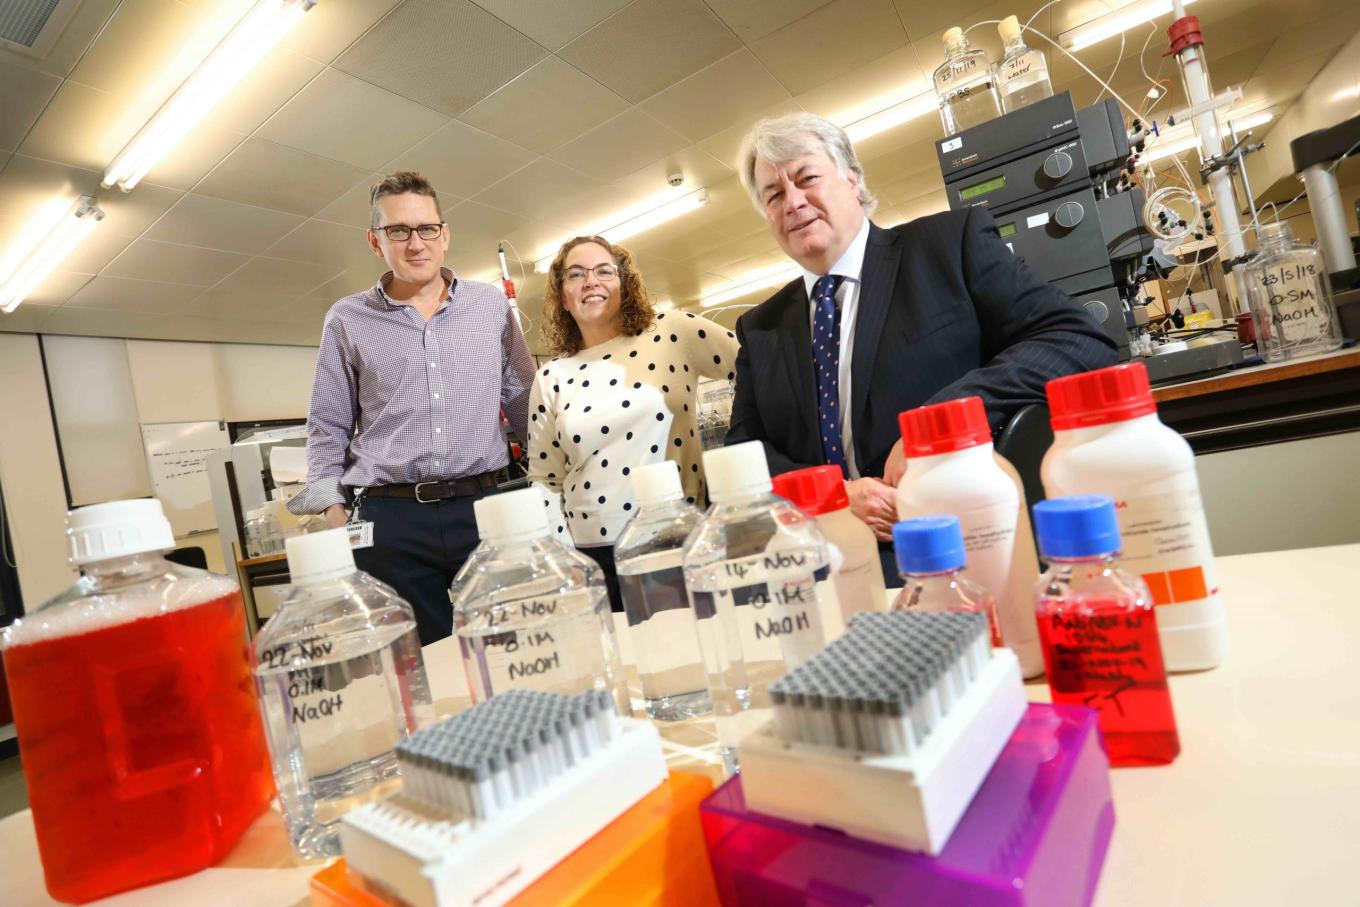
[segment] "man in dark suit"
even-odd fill
[[[1051,378],[1115,364],[1117,350],[1101,329],[1077,303],[1030,272],[1005,246],[990,215],[983,209],[943,212],[883,230],[868,220],[876,202],[866,187],[862,168],[843,130],[818,116],[798,113],[756,123],[746,139],[738,166],[743,182],[781,247],[804,273],[739,319],[735,395],[727,444],[760,439],[775,474],[825,462],[842,466],[853,511],[886,543],[896,518],[895,487],[904,470],[897,414],[912,407],[973,395],[983,398],[994,434],[1024,405],[1044,401],[1044,386]]]

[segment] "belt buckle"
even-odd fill
[[[424,486],[442,484],[437,481],[427,481],[415,483],[414,490],[415,500],[419,503],[426,504],[439,502],[440,498],[432,498],[427,500],[421,496],[421,488]]]

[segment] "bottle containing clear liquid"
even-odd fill
[[[934,515],[898,522],[893,529],[894,548],[899,569],[904,585],[893,606],[893,611],[962,612],[981,612],[987,616],[994,648],[1003,644],[994,600],[989,591],[963,575],[966,564],[965,545],[959,518],[949,515]]]
[[[943,36],[946,52],[945,62],[933,73],[933,82],[939,103],[945,135],[952,135],[1001,115],[1002,111],[993,71],[985,51],[971,48],[961,28],[952,27]]]
[[[536,486],[484,498],[476,513],[483,542],[452,589],[455,626],[473,704],[508,689],[521,688],[576,695],[591,688],[609,690],[621,715],[632,715],[603,575],[596,562],[553,537],[541,490]]]
[[[1258,229],[1259,255],[1243,268],[1258,352],[1268,362],[1278,362],[1337,350],[1343,342],[1340,320],[1335,309],[1325,262],[1316,247],[1295,242],[1287,221],[1260,225]]]
[[[685,576],[696,620],[725,766],[730,773],[736,770],[736,748],[741,738],[768,717],[767,685],[820,650],[825,642],[816,584],[830,573],[827,542],[814,520],[774,493],[762,443],[748,442],[703,453],[711,506],[685,547]]]
[[[881,611],[887,607],[887,594],[877,543],[872,530],[851,512],[843,475],[836,465],[821,465],[785,473],[773,478],[773,490],[808,515],[814,517],[833,553],[830,580],[820,590],[833,597],[838,607],[823,617],[840,618],[839,625],[825,627],[829,639],[840,635],[854,614],[866,611]]]
[[[683,571],[684,545],[691,531],[702,520],[701,512],[685,501],[677,464],[669,460],[637,468],[632,478],[637,510],[615,542],[615,556],[620,586],[647,712],[653,719],[668,721],[685,719],[712,711],[693,612],[687,597]]]
[[[1053,95],[1053,90],[1044,53],[1025,44],[1021,27],[1016,16],[1012,15],[1007,17],[998,24],[998,30],[1003,42],[1003,55],[997,66],[997,81],[1004,112],[1009,113]]]
[[[253,646],[253,669],[266,727],[280,804],[294,849],[306,859],[339,855],[339,819],[349,810],[393,792],[401,784],[394,747],[398,741],[433,721],[434,715],[412,607],[385,584],[356,569],[347,531],[338,528],[289,538],[286,543],[292,585],[287,598],[256,637]]]

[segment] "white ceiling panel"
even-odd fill
[[[627,109],[628,102],[557,57],[548,57],[474,106],[459,118],[464,122],[530,150],[546,153]]]
[[[708,6],[746,43],[750,43],[783,27],[826,5],[831,0],[706,0]]]
[[[338,269],[362,265],[376,259],[368,243],[366,229],[316,220],[308,220],[268,248],[264,254],[270,257],[314,263]]]
[[[479,5],[501,20],[548,49],[555,51],[601,21],[629,4],[632,0],[573,0],[569,2],[543,2],[539,0],[475,0]]]
[[[248,134],[260,127],[284,104],[321,73],[325,67],[320,63],[301,54],[277,49],[261,60],[213,110],[209,118],[218,127]]]
[[[0,108],[6,112],[0,119],[0,148],[15,149],[36,121],[39,115],[56,93],[61,81],[58,77],[34,69],[18,66],[0,59]]]
[[[333,65],[345,72],[451,116],[459,114],[542,59],[548,51],[468,0],[406,0],[337,59]]]
[[[259,137],[368,170],[379,168],[384,162],[420,142],[449,121],[446,116],[333,69],[327,69],[281,108],[258,130]]]
[[[211,289],[196,298],[184,308],[184,314],[217,319],[245,320],[249,319],[280,320],[280,316],[298,296],[266,292],[243,293]]]
[[[237,253],[172,244],[145,239],[138,239],[101,271],[101,276],[121,277],[205,287],[212,286],[249,260],[247,256]]]
[[[660,92],[641,104],[641,108],[663,123],[694,141],[709,137],[739,122],[745,122],[774,107],[789,101],[789,94],[783,87],[748,50],[742,49]]]
[[[466,201],[446,210],[446,219],[450,229],[451,245],[462,247],[480,244],[489,246],[489,254],[494,255],[496,242],[528,224],[527,218],[473,201]],[[527,255],[528,250],[520,250]]]
[[[579,218],[580,202],[588,198],[595,198],[602,192],[606,184],[602,181],[548,158],[540,158],[513,174],[497,182],[472,197],[472,201],[525,217],[536,214],[543,220],[571,226]]]
[[[829,4],[752,44],[751,50],[790,93],[796,95],[807,91],[834,77],[873,60],[905,44],[906,35],[891,0],[835,0]]]
[[[370,198],[372,186],[384,176],[379,173],[370,173],[355,183],[338,198],[315,215],[319,219],[350,226],[367,229],[370,221]],[[445,199],[441,196],[440,203],[447,207]]]
[[[699,142],[698,147],[712,157],[735,171],[742,142],[752,126],[760,119],[779,116],[789,113],[797,112],[803,109],[796,100],[787,100],[746,117],[733,125]]]
[[[185,305],[204,291],[201,287],[179,284],[140,280],[108,276],[96,276],[70,297],[66,305],[87,309],[103,309],[133,312],[173,313],[182,311]]]
[[[179,243],[206,248],[218,249],[252,255],[260,253],[304,221],[300,216],[272,209],[237,203],[202,195],[186,194],[146,233],[148,239]]]
[[[844,123],[853,122],[930,89],[930,74],[923,71],[917,60],[916,52],[909,45],[896,48],[879,57],[825,82],[799,95],[796,100],[806,110]]]
[[[552,159],[606,181],[620,177],[687,147],[690,143],[683,136],[664,126],[640,110],[633,108],[604,123],[550,154]]]
[[[93,275],[70,273],[58,270],[42,281],[23,302],[23,306],[60,306],[66,302],[92,279]]]
[[[121,0],[83,0],[51,49],[40,60],[14,49],[0,48],[0,60],[62,77],[66,76],[77,61],[104,27],[110,15],[120,4]]]
[[[387,162],[382,170],[389,173],[401,169],[415,170],[425,176],[440,194],[443,205],[447,209],[449,201],[443,197],[470,197],[527,165],[538,157],[535,153],[461,122],[453,121],[410,150]]]
[[[739,49],[740,43],[726,26],[699,0],[637,0],[625,9],[589,31],[562,49],[559,56],[622,96],[636,103],[662,90],[704,67]]]
[[[311,216],[347,191],[367,174],[363,169],[257,138],[250,138],[243,143],[195,188],[199,193],[238,202],[272,208],[306,216]]]
[[[241,296],[294,297],[315,289],[334,277],[341,269],[303,262],[262,257],[254,257],[213,288],[220,295],[236,294]]]
[[[283,40],[281,47],[322,63],[330,63],[398,5],[401,0],[324,0],[306,14],[302,22]]]

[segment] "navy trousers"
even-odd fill
[[[473,495],[423,504],[407,498],[362,498],[359,518],[374,523],[374,545],[354,552],[357,567],[392,586],[414,608],[421,645],[427,645],[452,634],[453,616],[448,587],[479,541],[473,509],[474,502],[483,495]]]

